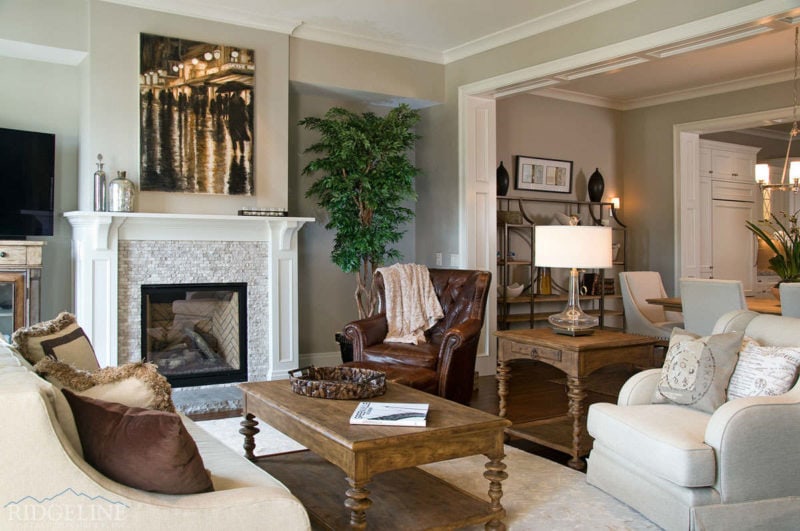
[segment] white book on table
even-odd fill
[[[426,426],[426,420],[429,404],[425,403],[395,403],[373,402],[361,402],[356,408],[350,419],[350,424],[375,425],[414,426]]]

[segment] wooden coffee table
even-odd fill
[[[614,331],[596,329],[592,335],[574,337],[556,334],[549,328],[496,331],[495,335],[499,338],[497,378],[498,382],[499,416],[505,417],[510,375],[509,361],[515,359],[528,359],[540,361],[558,368],[566,373],[569,403],[568,416],[516,424],[507,430],[509,434],[568,453],[572,456],[568,463],[573,469],[584,470],[585,464],[582,458],[587,442],[584,427],[585,406],[584,401],[587,396],[584,378],[598,369],[612,364],[627,363],[642,367],[653,367],[653,347],[657,339]],[[564,438],[564,428],[571,429],[570,443],[566,446],[559,440]]]
[[[242,433],[245,437],[245,455],[285,484],[304,504],[315,522],[329,529],[366,529],[367,510],[372,504],[367,487],[376,475],[389,478],[374,489],[382,495],[379,506],[402,499],[411,506],[410,516],[415,528],[455,528],[484,523],[487,529],[505,529],[501,482],[506,479],[503,444],[505,428],[511,424],[508,420],[398,384],[388,383],[386,394],[368,400],[391,402],[424,402],[430,404],[427,427],[365,426],[349,425],[349,418],[359,401],[312,398],[293,393],[287,380],[238,384],[244,395]],[[483,475],[489,482],[488,501],[477,498],[414,467],[423,464],[484,453],[488,458]],[[254,436],[258,431],[255,416],[312,451],[290,455],[257,457],[253,454]],[[390,509],[370,511],[370,523],[377,529],[401,529],[408,525],[398,522],[399,513]],[[341,494],[323,492],[325,487],[341,482],[342,471],[346,477],[344,506],[350,512],[343,511]],[[434,515],[416,510],[426,504],[434,509]],[[401,492],[385,493],[393,487]]]

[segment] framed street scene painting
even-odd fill
[[[522,156],[516,156],[517,162],[515,188],[519,190],[564,193],[570,193],[572,186],[572,161],[568,161]]]
[[[254,85],[255,60],[253,49],[144,34],[140,34],[140,187],[142,191],[155,191],[206,194],[253,195]]]

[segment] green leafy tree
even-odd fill
[[[414,212],[402,204],[407,201],[416,199],[414,181],[419,171],[407,158],[418,137],[413,129],[420,115],[405,104],[401,104],[382,118],[371,112],[359,114],[337,107],[331,108],[322,118],[308,117],[298,122],[302,127],[320,132],[320,139],[304,151],[319,155],[305,166],[302,175],[318,175],[306,193],[306,197],[315,198],[318,205],[328,212],[330,218],[325,228],[336,231],[331,258],[345,273],[356,273],[356,287],[354,296],[360,318],[371,316],[377,302],[372,280],[375,270],[389,260],[397,260],[403,257],[391,245],[397,243],[405,232],[401,227],[414,218]]]

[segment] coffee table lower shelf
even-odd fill
[[[450,484],[418,468],[409,468],[376,475],[367,486],[373,503],[368,511],[368,528],[379,530],[406,530],[410,529],[451,530],[487,522],[492,519],[489,503]],[[303,503],[311,518],[313,529],[340,530],[350,528],[350,511],[344,507],[344,493],[348,487],[344,472],[309,450],[256,458],[256,464],[285,485]]]
[[[515,423],[505,429],[507,435],[531,441],[546,447],[571,455],[573,451],[573,420],[571,416],[560,416],[551,418],[520,423]],[[592,448],[593,438],[586,432],[585,426],[580,435],[581,445],[581,456],[587,455]]]

